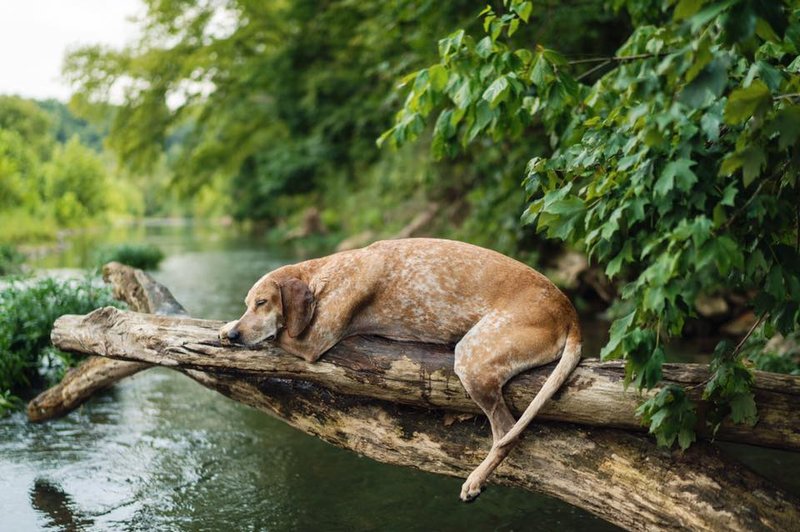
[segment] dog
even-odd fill
[[[581,358],[581,334],[576,311],[567,297],[543,275],[528,266],[499,253],[459,241],[420,238],[379,241],[367,247],[281,267],[261,277],[248,292],[245,300],[246,310],[241,318],[220,328],[220,339],[253,347],[272,341],[286,351],[313,363],[339,341],[353,335],[375,335],[393,340],[455,345],[455,371],[467,392],[489,418],[494,442],[488,456],[465,480],[459,498],[469,502],[479,495],[487,479],[515,445],[523,431],[545,403],[566,380]],[[549,363],[561,359],[518,421],[514,419],[501,393],[507,380],[528,369]]]

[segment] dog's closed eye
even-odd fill
[[[255,302],[255,306],[258,307],[262,306],[263,305],[268,301],[264,299],[260,299]]]

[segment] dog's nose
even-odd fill
[[[234,342],[238,341],[240,337],[240,333],[238,329],[234,327],[227,332],[227,338],[232,341]]]

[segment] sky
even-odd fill
[[[72,47],[89,44],[103,44],[119,47],[136,38],[136,28],[127,18],[143,13],[143,6],[140,0],[0,0],[0,94],[14,94],[35,99],[56,98],[66,102],[72,92],[69,85],[61,79],[61,68],[65,52]]]

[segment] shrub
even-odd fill
[[[101,248],[97,253],[95,261],[99,267],[108,262],[115,261],[128,265],[135,268],[146,269],[156,269],[164,257],[164,253],[156,246],[148,244],[121,244],[123,245]]]
[[[8,245],[0,244],[0,276],[19,273],[21,265],[24,261],[24,257],[15,247]]]
[[[114,301],[108,288],[93,286],[91,279],[63,281],[48,278],[37,280],[12,281],[0,290],[0,414],[20,402],[14,395],[28,393],[42,385],[55,382],[61,378],[68,367],[73,366],[79,361],[79,357],[59,351],[50,345],[50,335],[54,320],[64,314],[82,314],[103,306],[112,305],[120,306],[118,302]]]

